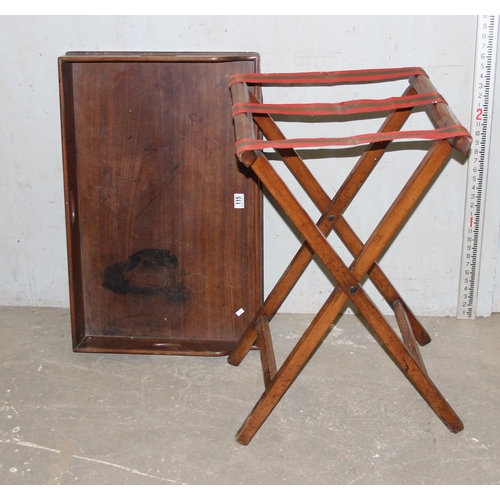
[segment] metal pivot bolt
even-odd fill
[[[328,218],[329,221],[334,221],[335,217],[334,215],[329,215]]]
[[[357,292],[358,288],[355,286],[350,286],[348,290],[350,294],[355,294]]]

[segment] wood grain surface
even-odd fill
[[[234,134],[228,76],[234,73],[259,71],[258,54],[191,54],[69,53],[59,59],[71,301],[74,351],[216,355],[225,354],[233,348],[260,305],[262,297],[261,260],[261,193],[251,171],[238,162],[234,150]],[[244,195],[244,208],[235,208],[234,195]]]

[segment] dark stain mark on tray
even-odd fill
[[[189,300],[189,292],[183,283],[184,272],[179,269],[178,258],[168,250],[162,249],[143,249],[133,254],[125,261],[119,262],[107,268],[104,272],[103,287],[117,294],[122,295],[130,294],[134,295],[162,295],[170,301],[183,303]]]

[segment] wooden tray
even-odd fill
[[[226,355],[233,349],[262,300],[262,200],[258,182],[236,159],[228,75],[259,71],[259,55],[255,53],[150,53],[82,52],[67,54],[59,59],[63,152],[73,349],[80,352],[204,355]]]

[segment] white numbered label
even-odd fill
[[[242,193],[235,193],[234,196],[234,208],[237,209],[244,209],[244,194]]]

